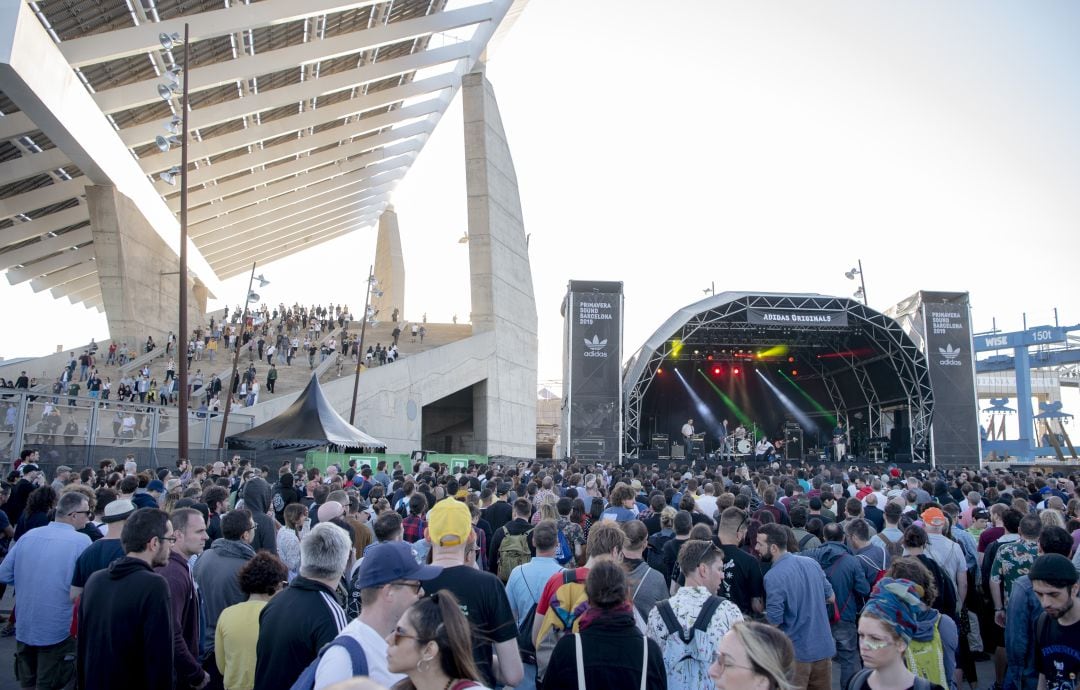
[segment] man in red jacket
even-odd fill
[[[173,654],[178,688],[203,688],[211,678],[199,662],[199,605],[198,596],[188,564],[190,558],[203,552],[207,536],[206,524],[201,512],[191,508],[182,508],[171,512],[170,519],[174,531],[167,564],[154,569],[168,582],[171,596]]]

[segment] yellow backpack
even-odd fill
[[[943,645],[940,637],[939,626],[941,616],[940,614],[934,624],[934,633],[932,639],[922,642],[913,640],[909,642],[905,654],[905,664],[912,673],[942,687],[949,687],[944,665]]]

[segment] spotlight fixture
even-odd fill
[[[159,42],[163,49],[169,51],[175,46],[183,43],[183,37],[178,33],[174,33],[170,34],[162,32],[158,37]]]
[[[258,275],[253,279],[259,281],[260,288],[264,287],[270,283],[264,276],[263,274]]]
[[[161,152],[168,152],[172,146],[180,146],[182,143],[179,137],[174,135],[167,137],[159,135],[155,137],[155,144]]]
[[[253,291],[248,292],[248,303],[257,303],[260,299],[260,295]]]
[[[179,90],[179,85],[173,84],[157,84],[157,93],[162,100],[167,102],[172,100],[173,96],[177,94]]]
[[[159,174],[159,179],[169,185],[175,186],[176,182],[176,179],[180,172],[180,168],[177,166],[170,167],[170,169]]]
[[[458,243],[461,244],[467,244],[469,241],[469,236],[467,232],[464,232],[461,238],[458,239]]]
[[[165,130],[174,135],[179,135],[182,129],[182,118],[175,116],[165,125]]]

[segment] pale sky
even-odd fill
[[[533,0],[488,64],[514,157],[530,247],[539,321],[541,383],[561,378],[561,300],[569,279],[625,281],[625,354],[631,355],[674,310],[703,297],[703,289],[810,292],[850,296],[858,286],[842,274],[862,259],[871,306],[883,310],[919,289],[970,291],[976,328],[1018,330],[1025,310],[1029,326],[1052,322],[1055,305],[1062,324],[1080,322],[1077,221],[1080,217],[1080,4],[1073,2],[772,2],[596,0]],[[393,197],[403,235],[407,282],[405,317],[444,321],[469,314],[467,247],[456,242],[467,227],[460,99],[456,100]],[[375,227],[259,268],[273,284],[260,291],[267,302],[347,302],[359,313],[363,298],[362,278],[374,256]],[[104,316],[22,286],[0,288],[12,327],[0,332],[0,353],[7,358],[47,352],[108,336]],[[247,276],[226,281],[221,303],[235,304],[244,294]]]

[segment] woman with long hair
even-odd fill
[[[920,613],[927,609],[922,599],[924,588],[910,580],[885,577],[875,585],[870,599],[861,613],[858,628],[859,649],[864,668],[852,677],[847,690],[908,690],[912,688],[919,690],[945,690],[941,684],[930,682],[913,672],[906,660],[912,643],[920,628]],[[944,676],[944,669],[939,669],[940,676]],[[942,679],[947,687],[948,679]],[[916,562],[913,567],[920,567]]]
[[[290,581],[298,574],[300,567],[300,547],[301,533],[308,516],[308,510],[302,503],[291,503],[285,507],[283,513],[285,524],[279,528],[276,537],[276,543],[278,554],[288,569],[288,580]]]
[[[49,514],[55,506],[58,499],[58,493],[47,485],[36,488],[29,494],[23,514],[19,517],[14,534],[14,540],[16,541],[29,530],[47,525],[49,521]]]
[[[599,521],[604,510],[604,503],[600,500],[593,500],[591,503],[588,515],[586,515],[584,523],[583,530],[586,541],[588,540],[589,531],[592,525]]]
[[[774,626],[744,620],[734,623],[729,631],[721,639],[709,668],[709,675],[717,690],[795,690],[789,673],[795,666],[793,645],[784,633]]]
[[[543,683],[545,690],[581,690],[605,687],[609,688],[663,690],[667,689],[667,675],[661,650],[657,642],[642,635],[636,626],[627,577],[621,565],[611,560],[603,560],[590,567],[585,586],[589,607],[578,620],[579,633],[566,635],[558,641],[552,653]]]
[[[444,590],[419,600],[403,613],[394,630],[388,636],[387,662],[390,673],[404,673],[407,677],[394,685],[392,690],[463,690],[467,688],[487,690],[477,679],[481,677],[473,659],[471,625],[461,611],[456,596]]]

